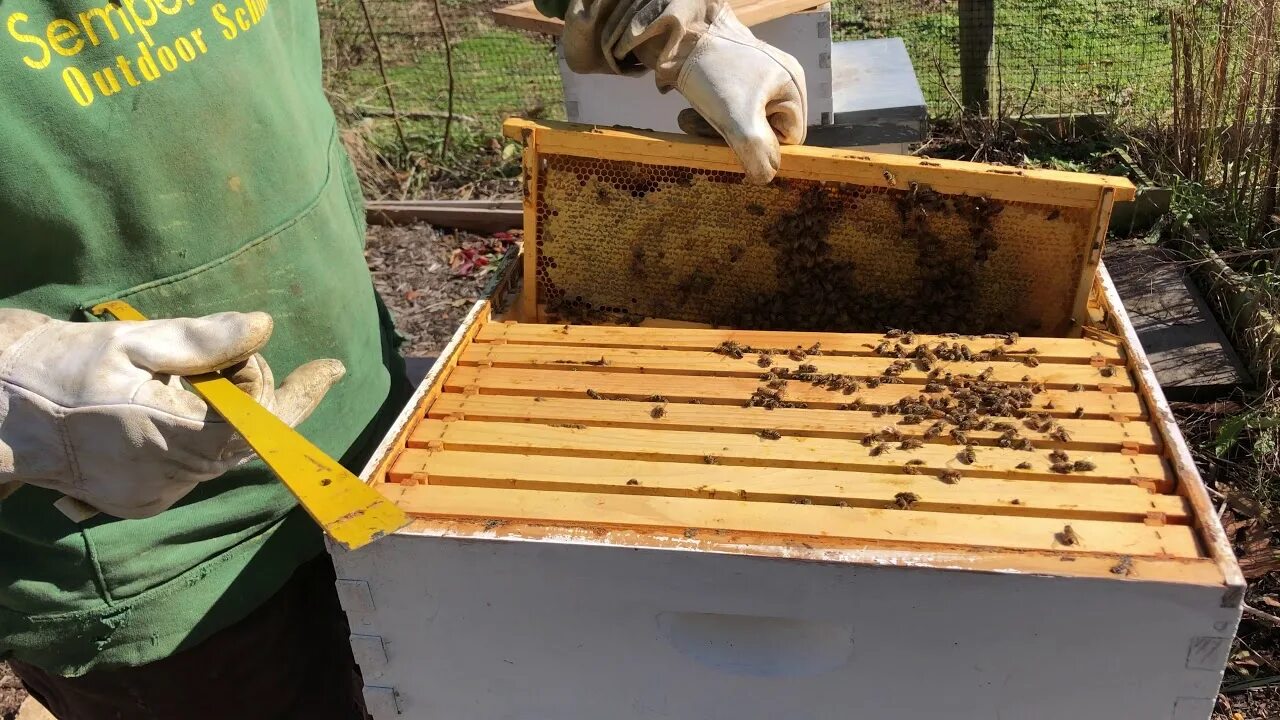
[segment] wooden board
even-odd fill
[[[938,475],[951,469],[965,476],[1072,482],[1129,484],[1136,478],[1150,479],[1165,491],[1173,487],[1173,476],[1158,455],[1107,453],[1091,453],[1072,456],[1095,464],[1095,469],[1061,474],[1051,470],[1050,452],[986,447],[975,449],[973,462],[964,462],[957,446],[927,443],[915,450],[899,450],[896,443],[883,443],[889,448],[877,455],[877,447],[839,439],[784,436],[774,439],[736,433],[696,432],[602,427],[578,427],[571,424],[539,425],[528,423],[503,423],[466,420],[446,421],[426,419],[409,436],[408,447],[591,457],[605,457],[704,463],[709,458],[722,465],[765,466],[903,473],[908,462],[917,461],[920,473]]]
[[[993,199],[1064,207],[1097,208],[1104,190],[1110,190],[1115,202],[1132,201],[1137,189],[1125,178],[1053,170],[1021,169],[964,162],[793,145],[782,147],[781,177],[863,185],[873,187],[908,187],[912,182],[946,194],[983,195]],[[683,135],[595,127],[556,122],[509,119],[504,124],[504,134],[510,139],[526,142],[536,138],[537,153],[674,165],[716,171],[741,172],[741,165],[731,149],[720,141]]]
[[[1186,524],[1189,518],[1185,501],[1176,496],[1155,494],[1133,485],[1087,486],[979,478],[971,478],[954,485],[942,484],[931,476],[879,473],[857,473],[777,467],[756,467],[746,474],[739,467],[625,459],[545,456],[513,453],[482,453],[445,450],[437,451],[410,450],[403,454],[392,471],[392,482],[415,484],[420,477],[433,486],[443,485],[710,498],[827,505],[847,505],[882,509],[894,506],[897,493],[914,492],[919,498],[913,509],[921,511],[1010,515],[1057,518],[1143,521],[1149,512],[1164,513],[1171,524]]]
[[[736,358],[705,351],[592,347],[476,344],[464,351],[461,364],[516,368],[560,366],[585,368],[599,367],[609,372],[624,372],[725,377],[760,377],[769,367],[762,368],[755,357]],[[1041,363],[1036,367],[1007,362],[938,362],[934,366],[945,374],[979,376],[990,369],[990,380],[1005,383],[1041,383],[1045,388],[1068,389],[1079,386],[1093,390],[1105,385],[1130,392],[1134,385],[1125,367]],[[817,368],[808,372],[848,375],[863,379],[879,377],[896,359],[840,356],[823,356],[795,360],[784,355],[771,358],[770,366],[797,372],[803,364]],[[898,376],[905,384],[922,385],[932,379],[930,374],[913,363]]]
[[[494,21],[499,25],[539,33],[558,36],[563,32],[564,22],[557,18],[548,18],[538,11],[532,0],[526,0],[492,10]],[[749,27],[794,13],[813,8],[821,4],[810,0],[728,0],[738,18]]]
[[[1073,521],[1071,540],[1066,540],[1061,520],[1004,516],[961,516],[943,513],[737,501],[709,501],[686,498],[499,489],[426,485],[405,490],[399,502],[406,511],[444,517],[490,517],[496,520],[529,520],[605,526],[647,525],[660,528],[704,528],[714,530],[763,532],[791,536],[841,537],[855,540],[881,541],[889,537],[904,543],[1004,547],[1165,557],[1196,558],[1199,552],[1194,532],[1189,527],[1169,525],[1156,527],[1143,524],[1084,520]]]
[[[616,348],[647,348],[712,351],[723,342],[732,340],[746,346],[786,350],[819,346],[823,356],[848,356],[879,357],[874,351],[880,344],[901,345],[908,351],[921,344],[935,346],[941,343],[963,343],[974,353],[996,350],[1020,357],[1034,354],[1040,362],[1088,364],[1099,358],[1109,364],[1124,364],[1124,354],[1117,342],[1091,339],[1077,339],[915,335],[903,345],[904,337],[888,338],[882,334],[753,331],[684,326],[681,333],[663,332],[679,325],[659,326],[654,320],[636,327],[619,326],[546,325],[508,322],[488,324],[477,337],[477,341],[543,345],[577,345]]]
[[[486,323],[459,347],[435,397],[425,404],[385,477],[401,505],[420,517],[449,522],[476,520],[654,532],[716,532],[911,546],[958,546],[1087,556],[1096,553],[1167,560],[1203,558],[1191,509],[1176,491],[1176,476],[1163,455],[1165,439],[1149,421],[1120,349],[1111,339],[964,338],[977,351],[1001,348],[1011,356],[986,362],[938,362],[956,372],[989,372],[994,387],[1024,388],[1047,384],[1017,416],[984,415],[985,425],[959,434],[932,431],[933,418],[912,419],[873,408],[920,396],[928,379],[920,369],[904,370],[904,381],[847,393],[791,379],[784,398],[806,406],[744,407],[744,401],[765,384],[756,352],[737,358],[711,350],[726,341],[779,350],[769,355],[777,366],[819,365],[819,371],[875,376],[896,359],[875,354],[880,336],[753,332],[691,327],[599,327]],[[821,353],[800,358],[781,351],[821,342]],[[967,381],[953,379],[931,394],[963,392]],[[1023,360],[1033,346],[1044,360],[1033,366]],[[957,341],[922,337],[915,342]]]
[[[478,420],[548,424],[578,423],[590,426],[634,428],[661,428],[675,430],[750,434],[773,428],[786,435],[860,440],[891,425],[906,438],[924,438],[930,423],[902,424],[895,418],[875,417],[872,412],[807,408],[748,408],[726,405],[638,402],[602,402],[586,399],[478,394],[467,396],[452,392],[441,397],[427,413],[433,419],[464,418]],[[1161,444],[1148,423],[1066,418],[1058,422],[1069,434],[1068,442],[1057,441],[1041,433],[1024,433],[1038,447],[1051,449],[1057,447],[1069,450],[1121,452],[1128,446],[1143,453],[1157,453]],[[997,430],[970,430],[967,437],[978,446],[996,446],[1003,432]],[[955,439],[948,434],[941,434],[933,442],[955,445]],[[661,418],[653,418],[654,407],[662,407]],[[1017,418],[999,418],[1014,425],[1019,425]]]
[[[554,369],[525,369],[460,367],[445,380],[449,392],[497,392],[548,397],[583,398],[589,389],[611,398],[643,399],[659,393],[674,402],[699,402],[740,405],[761,385],[758,378],[666,375],[658,379],[639,373],[610,372],[595,368],[581,370],[556,365]],[[1117,418],[1138,419],[1145,417],[1144,407],[1136,394],[1098,391],[1048,390],[1033,397],[1033,410],[1066,419],[1082,409],[1084,418],[1113,419]],[[877,388],[864,388],[853,396],[800,383],[789,383],[786,396],[788,400],[807,403],[810,408],[834,409],[858,398],[869,404],[890,405],[905,396],[918,396],[922,389],[919,385],[882,385]]]

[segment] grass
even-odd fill
[[[1001,90],[1006,114],[1030,113],[1154,111],[1169,104],[1169,34],[1164,0],[1129,2],[1122,0],[1011,0],[997,4],[995,58],[998,65],[994,80]],[[933,113],[950,113],[955,109],[946,89],[959,96],[959,22],[955,3],[929,0],[887,1],[873,4],[834,2],[834,29],[837,40],[871,37],[903,37]]]
[[[1163,0],[1005,0],[997,5],[996,82],[1005,114],[1100,111],[1148,111],[1168,105],[1169,69],[1168,25]],[[539,37],[494,26],[486,14],[492,2],[443,0],[455,43],[456,112],[476,119],[467,132],[494,137],[504,114],[562,117],[562,93],[552,43]],[[933,114],[951,115],[955,109],[948,92],[959,94],[958,41],[959,24],[955,0],[837,0],[833,4],[833,29],[836,40],[878,37],[904,37]],[[444,56],[427,20],[429,0],[403,0],[386,6],[393,10],[378,19],[379,29],[395,35],[388,72],[390,83],[403,109],[444,110],[446,100]],[[333,89],[361,103],[385,106],[371,52],[349,53],[356,60]],[[414,124],[428,147],[443,125],[428,121]],[[347,26],[347,41],[368,44],[357,26]],[[382,142],[389,135],[381,120],[373,136]]]

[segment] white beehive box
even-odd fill
[[[681,111],[690,107],[679,92],[659,93],[651,73],[638,76],[586,75],[572,72],[565,62],[563,48],[558,48],[558,55],[565,99],[566,118],[571,122],[613,126],[627,126],[663,132],[680,132],[676,119]],[[756,25],[751,30],[758,38],[794,56],[805,71],[808,97],[808,124],[813,127],[831,123],[833,115],[830,9],[821,9],[794,13]]]
[[[943,718],[1197,720],[1209,717],[1239,615],[1245,585],[1186,448],[1099,257],[1112,203],[1133,195],[1125,180],[803,148],[785,149],[781,181],[765,189],[737,185],[728,149],[695,139],[513,123],[509,134],[526,141],[526,263],[520,302],[504,313],[504,291],[476,305],[364,475],[415,518],[409,527],[358,552],[332,552],[371,711],[377,719],[550,720]],[[771,267],[760,230],[789,217],[789,199],[820,193],[841,203],[828,236],[834,252],[855,252],[870,284],[887,269],[909,274],[916,252],[881,215],[936,190],[929,203],[935,252],[965,246],[983,233],[945,220],[947,203],[1000,205],[974,305],[1019,328],[1040,327],[1039,337],[915,337],[915,344],[967,343],[978,358],[901,370],[900,381],[839,391],[803,380],[815,370],[866,379],[878,375],[893,336],[714,329],[688,322],[735,291],[735,282]],[[896,397],[913,397],[935,376],[949,384],[951,396],[984,375],[1003,387],[1032,389],[1010,423],[1043,417],[1044,426],[1014,434],[1029,447],[1011,449],[988,424],[971,432],[974,454],[886,407]],[[677,252],[695,235],[697,253],[718,258],[718,243],[747,244],[698,298],[668,307],[660,287],[691,287],[671,272],[636,274],[635,262]],[[632,313],[661,304],[681,321],[622,327],[563,324],[545,304],[634,286]],[[790,408],[742,407],[766,360],[713,350],[725,340],[767,348],[821,345],[822,354],[770,354],[768,366],[791,372]],[[728,187],[744,206],[732,228],[702,222],[706,199]],[[891,422],[905,443],[879,451],[859,440]],[[1085,463],[1057,471],[1058,452]],[[659,228],[644,218],[659,209],[669,220]]]

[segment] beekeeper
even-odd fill
[[[363,256],[364,226],[360,190],[322,88],[317,8],[306,0],[7,0],[0,4],[0,499],[0,656],[58,718],[361,718],[360,686],[319,531],[240,439],[175,377],[226,370],[240,386],[347,466],[357,469],[407,394],[391,323],[372,286]],[[662,88],[682,91],[701,117],[683,117],[683,127],[714,127],[738,153],[751,182],[768,182],[778,168],[778,144],[803,141],[806,115],[802,71],[793,58],[756,40],[722,0],[537,0],[542,12],[566,18],[565,47],[571,67],[582,72],[629,73],[651,68]],[[124,299],[155,321],[97,322],[86,310],[109,299]],[[77,524],[53,506],[65,494],[102,512]]]

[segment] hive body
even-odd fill
[[[525,278],[508,310],[505,285],[478,304],[365,475],[416,521],[366,552],[333,554],[375,716],[468,718],[847,718],[853,713],[900,718],[1207,718],[1239,612],[1241,579],[1183,443],[1097,256],[1112,201],[1131,192],[1121,181],[794,149],[784,157],[783,180],[765,189],[741,186],[724,147],[644,135],[524,125],[509,128],[527,143]],[[962,271],[962,279],[932,292],[925,281],[939,256]],[[816,292],[792,282],[813,275]]]

